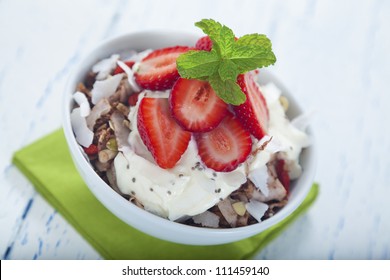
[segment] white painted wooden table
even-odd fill
[[[72,67],[93,47],[104,39],[127,32],[151,29],[167,29],[195,31],[194,22],[204,18],[213,18],[229,26],[239,35],[256,32],[267,34],[272,40],[278,61],[272,71],[291,91],[307,111],[315,109],[316,113],[312,123],[319,152],[318,172],[315,179],[321,183],[321,193],[316,203],[308,213],[300,218],[287,230],[258,255],[258,259],[390,259],[390,93],[389,89],[390,67],[390,1],[335,1],[295,1],[205,0],[200,1],[146,0],[86,1],[0,0],[0,259],[100,259],[98,253],[36,192],[32,186],[10,162],[13,152],[61,126],[61,94]]]

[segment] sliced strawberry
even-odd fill
[[[223,100],[218,97],[208,82],[192,79],[191,80],[187,79],[179,78],[173,87],[169,98],[172,115],[181,126],[186,130],[193,132],[204,132],[209,131],[216,127],[222,120],[228,111],[228,105]]]
[[[290,178],[288,172],[285,168],[285,162],[283,159],[279,159],[276,163],[276,172],[279,180],[282,184],[288,193],[289,193],[290,185]]]
[[[137,103],[140,92],[135,92],[137,93],[133,93],[129,96],[128,101],[128,105],[131,106],[135,106]]]
[[[137,125],[141,138],[159,166],[166,169],[174,167],[186,150],[191,137],[191,133],[184,130],[178,125],[171,115],[167,98],[143,98],[139,106],[137,119]]]
[[[165,90],[171,88],[176,80],[180,77],[176,66],[176,60],[179,55],[186,52],[191,49],[189,47],[181,46],[175,46],[177,47],[172,47],[156,50],[151,53],[142,60],[139,66],[139,68],[135,75],[136,82],[143,88],[153,90]]]
[[[211,51],[213,43],[209,37],[210,36],[205,36],[198,39],[198,41],[196,43],[195,48],[199,50]]]
[[[208,132],[196,134],[195,137],[197,144],[200,157],[206,166],[217,171],[229,172],[237,168],[240,163],[244,162],[250,153],[252,144],[250,133],[246,131],[242,125],[231,112],[229,113],[216,128]]]
[[[114,71],[113,75],[120,74],[120,73],[124,73],[124,70],[119,66],[118,65]],[[135,63],[135,61],[126,61],[124,62],[129,68],[133,68],[132,67]]]
[[[252,135],[258,139],[260,139],[267,133],[268,127],[269,117],[267,105],[265,100],[258,86],[254,80],[252,75],[249,71],[248,73],[244,74],[238,76],[237,82],[246,96],[246,101],[242,104],[233,108],[238,118],[243,125]]]

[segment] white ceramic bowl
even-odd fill
[[[88,72],[96,62],[113,54],[132,49],[139,51],[150,48],[154,49],[176,45],[194,45],[199,36],[180,32],[151,31],[130,34],[111,39],[101,44],[86,57],[81,62],[74,70],[69,79],[64,93],[63,114],[63,125],[66,138],[73,160],[80,174],[96,198],[112,213],[131,226],[143,232],[158,238],[172,242],[195,245],[211,245],[227,243],[240,240],[257,234],[278,223],[292,213],[303,201],[310,189],[314,175],[315,167],[315,156],[313,145],[303,151],[300,161],[304,171],[301,177],[292,184],[290,196],[288,204],[272,217],[260,223],[243,227],[228,229],[215,229],[195,227],[173,222],[157,216],[139,208],[121,197],[98,176],[89,163],[84,157],[72,131],[70,119],[70,113],[74,103],[72,97],[78,83],[84,80]],[[290,118],[300,114],[301,110],[291,94],[290,95],[286,88],[266,71],[262,69],[260,78],[262,82],[272,81],[280,88],[285,96],[289,99],[290,105],[288,112]]]

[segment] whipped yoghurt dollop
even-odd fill
[[[305,132],[293,126],[287,118],[279,99],[281,92],[274,84],[271,83],[260,87],[265,98],[269,112],[269,122],[268,135],[259,140],[252,138],[253,143],[252,148],[253,153],[241,164],[234,170],[230,172],[217,172],[204,166],[198,154],[197,146],[193,136],[190,141],[187,149],[177,164],[172,169],[163,169],[158,166],[140,137],[137,127],[137,113],[140,102],[144,97],[163,98],[168,98],[169,91],[162,92],[144,91],[139,95],[137,105],[132,107],[128,116],[131,130],[128,141],[128,146],[123,146],[114,161],[117,185],[122,193],[135,196],[142,204],[146,210],[170,220],[177,220],[184,217],[197,215],[206,211],[224,199],[246,182],[249,178],[264,195],[268,195],[267,180],[268,176],[266,164],[274,153],[281,151],[285,152],[290,164],[289,173],[291,179],[299,177],[301,170],[299,163],[299,156],[303,148],[309,145],[309,137]],[[264,150],[258,151],[267,140],[268,142]]]

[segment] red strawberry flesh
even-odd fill
[[[195,48],[199,50],[211,51],[213,43],[209,37],[210,36],[205,36],[198,39],[198,41],[196,43]]]
[[[279,159],[276,163],[276,170],[278,178],[288,193],[289,193],[290,187],[290,178],[288,172],[285,168],[285,162],[283,159]]]
[[[204,132],[209,131],[216,127],[222,120],[228,111],[228,105],[223,100],[218,97],[208,82],[191,79],[193,80],[179,78],[173,87],[170,96],[170,103],[172,114],[179,124],[186,130],[193,132]]]
[[[113,75],[120,74],[120,73],[124,73],[125,71],[119,66],[118,65],[114,71]],[[133,68],[131,67],[136,63],[133,61],[126,61],[124,62],[129,68]]]
[[[243,127],[233,114],[229,113],[216,128],[209,132],[196,134],[195,137],[197,144],[200,157],[206,166],[220,172],[228,172],[237,168],[239,164],[245,161],[251,151],[252,143],[250,135]]]
[[[176,60],[179,55],[186,52],[191,49],[189,47],[181,46],[175,46],[177,47],[172,47],[156,50],[151,53],[143,59],[140,63],[139,68],[135,75],[136,82],[144,89],[157,90],[165,90],[171,88],[175,82],[179,77],[178,71],[176,67]]]
[[[174,167],[186,150],[191,137],[191,133],[183,130],[172,117],[170,113],[168,101],[166,98],[143,98],[140,103],[138,111],[137,122],[137,127],[142,140],[159,166],[165,169]]]
[[[265,100],[258,86],[253,78],[253,74],[249,72],[238,76],[237,82],[246,96],[246,100],[243,104],[233,107],[236,115],[245,128],[247,130],[255,137],[260,140],[267,133],[268,127],[269,117],[267,105]]]
[[[99,151],[98,152],[98,147],[94,144],[92,144],[88,147],[83,147],[84,150],[87,155],[94,155],[98,153]]]
[[[129,96],[128,101],[129,106],[135,106],[137,104],[138,98],[140,94],[140,92],[137,92],[133,93]]]

